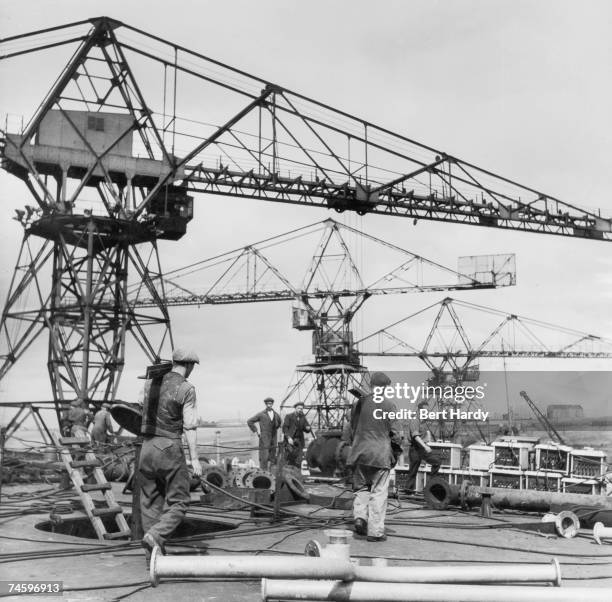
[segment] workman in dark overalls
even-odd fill
[[[367,541],[376,542],[386,540],[385,529],[385,522],[390,474],[390,469],[394,466],[401,452],[401,443],[400,426],[395,416],[397,406],[386,397],[375,403],[373,392],[379,392],[392,383],[386,374],[377,372],[371,375],[369,392],[363,391],[352,409],[350,435],[351,449],[346,463],[353,469],[353,490],[355,494],[353,509],[355,532],[360,535],[367,535]]]
[[[259,461],[261,470],[267,470],[270,464],[274,464],[276,460],[277,432],[281,425],[281,418],[279,414],[273,410],[274,399],[270,397],[264,399],[265,409],[258,413],[246,422],[251,431],[257,434],[259,438]],[[256,424],[259,424],[259,432],[257,431]]]
[[[142,525],[145,532],[142,542],[148,560],[153,549],[157,544],[163,554],[165,541],[183,521],[190,499],[190,477],[183,448],[182,437],[183,433],[187,441],[194,476],[200,476],[202,471],[197,452],[196,430],[198,421],[195,388],[187,380],[199,358],[195,352],[183,349],[174,349],[172,369],[161,377],[145,381],[142,429],[143,440],[139,464],[141,487],[141,503]]]
[[[111,404],[107,402],[104,402],[101,407],[95,415],[93,419],[93,423],[91,431],[91,438],[94,443],[101,444],[109,443],[111,437],[115,434],[113,429],[110,412]]]
[[[303,412],[304,406],[304,402],[296,402],[294,405],[294,412],[286,415],[284,419],[282,428],[285,444],[286,464],[301,468],[303,453],[303,449],[305,445],[305,433],[313,431],[312,430]]]
[[[69,411],[67,416],[67,420],[70,425],[70,435],[75,438],[89,438],[88,427],[92,419],[92,413],[82,399],[77,399],[71,402]]]
[[[422,426],[421,421],[417,418],[407,420],[407,438],[409,446],[408,458],[409,464],[409,468],[406,479],[405,492],[412,492],[415,490],[417,474],[422,460],[431,465],[431,471],[430,476],[433,477],[437,475],[440,469],[441,463],[441,458],[439,452],[432,449],[425,440],[425,430]],[[418,406],[418,410],[428,407],[426,402],[421,402]]]

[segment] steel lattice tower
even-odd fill
[[[167,184],[153,200],[154,208],[145,219],[137,221],[132,215],[137,198],[155,185],[168,166],[163,144],[154,145],[154,131],[143,99],[113,37],[113,21],[101,18],[66,68],[26,129],[19,135],[7,134],[3,146],[3,167],[25,182],[37,205],[17,214],[24,227],[24,236],[0,324],[3,352],[0,368],[1,379],[44,330],[48,332],[48,370],[59,423],[67,402],[77,398],[95,406],[115,398],[125,359],[126,335],[131,332],[149,361],[159,361],[172,343],[169,315],[154,281],[161,275],[157,238],[178,239],[185,231],[186,222],[191,218],[191,198]],[[143,310],[134,306],[140,292],[155,300],[153,307]],[[134,135],[149,154],[145,159],[133,157]],[[117,112],[101,112],[111,101]],[[139,284],[128,288],[128,278]],[[97,194],[97,204],[90,193]]]

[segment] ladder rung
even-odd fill
[[[99,460],[95,459],[96,460],[81,460],[71,461],[69,465],[73,468],[88,467],[97,467],[101,466],[101,464]]]
[[[131,536],[131,530],[127,530],[110,533],[105,533],[104,535],[104,539],[111,540]]]
[[[91,511],[92,515],[97,517],[106,516],[116,515],[122,513],[122,509],[119,505],[107,508],[96,508]]]
[[[63,445],[70,445],[77,444],[82,445],[86,444],[88,445],[91,443],[89,439],[84,438],[72,437],[60,437],[59,442]]]
[[[106,483],[90,484],[84,484],[80,487],[83,492],[96,491],[102,491],[111,489],[111,484],[107,482]]]

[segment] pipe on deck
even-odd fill
[[[530,586],[459,585],[455,584],[412,584],[407,588],[405,584],[393,583],[378,583],[330,581],[277,580],[263,578],[262,583],[262,597],[263,601],[278,600],[300,600],[346,602],[445,602],[450,600],[464,602],[554,602],[608,602],[612,597],[612,588],[591,588],[579,587],[557,588]]]
[[[549,512],[553,505],[560,506],[572,504],[591,506],[600,506],[606,508],[612,508],[612,500],[604,496],[531,490],[521,490],[473,486],[469,481],[465,481],[460,485],[452,485],[439,476],[428,481],[424,491],[425,502],[431,507],[442,511],[453,505],[460,505],[464,507],[473,507],[481,505],[483,495],[490,495],[492,504],[498,508],[509,508],[527,511],[544,512]]]
[[[557,586],[561,586],[561,569],[557,560],[553,559],[549,564],[518,564],[514,565],[500,564],[470,566],[466,565],[454,565],[411,567],[355,566],[355,580],[366,582],[405,583],[467,584],[508,583],[527,583],[536,582],[551,583]]]
[[[158,585],[160,578],[182,578],[186,577],[205,578],[260,578],[265,577],[315,579],[340,579],[344,581],[352,581],[355,577],[352,563],[342,559],[293,556],[289,558],[280,556],[229,555],[221,556],[194,556],[190,555],[172,556],[163,555],[156,546],[152,554],[150,564],[150,580],[154,587]]]
[[[290,557],[241,555],[209,556],[163,556],[156,547],[151,557],[150,572],[151,583],[156,586],[161,578],[233,578],[322,579],[352,581],[395,583],[498,583],[521,582],[548,582],[559,586],[561,582],[561,570],[556,558],[548,564],[487,565],[469,566],[461,565],[449,566],[407,567],[363,566],[355,565],[347,559],[329,557]]]
[[[593,537],[596,542],[601,545],[601,539],[612,539],[612,528],[603,526],[605,525],[601,522],[597,522],[593,528]]]

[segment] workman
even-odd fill
[[[167,539],[183,521],[190,499],[190,477],[183,449],[182,434],[186,437],[193,474],[199,477],[203,472],[198,458],[196,430],[198,422],[195,387],[187,380],[199,358],[194,351],[177,347],[172,354],[172,368],[162,376],[146,381],[143,399],[143,415],[141,433],[143,437],[139,466],[141,490],[140,497],[143,529],[145,533],[142,540],[148,564],[153,547],[159,546],[161,552],[165,553],[164,545]]]
[[[304,414],[304,403],[299,401],[294,404],[294,412],[286,415],[284,419],[282,428],[285,444],[285,459],[287,464],[301,468],[303,454],[303,450],[305,445],[305,433],[311,433],[312,430]]]
[[[359,535],[366,535],[369,542],[386,541],[384,522],[386,513],[390,472],[401,452],[400,426],[397,420],[388,418],[390,412],[397,412],[395,404],[385,397],[380,403],[374,403],[373,394],[376,388],[390,385],[391,379],[384,373],[374,372],[370,379],[370,390],[362,392],[352,410],[350,428],[351,449],[347,461],[353,472],[353,490],[355,494],[353,510],[355,532]],[[383,413],[374,412],[379,409]]]
[[[104,402],[101,407],[95,415],[93,419],[93,423],[91,431],[91,438],[94,443],[101,444],[109,443],[111,437],[115,434],[113,429],[110,412],[111,404],[107,402]]]
[[[251,431],[257,434],[259,438],[259,462],[261,470],[267,470],[270,464],[275,464],[276,460],[277,432],[281,425],[281,416],[273,409],[274,399],[270,397],[264,398],[265,409],[255,415],[247,420],[247,424]],[[259,424],[259,432],[256,427],[255,424]]]
[[[407,420],[406,427],[407,429],[406,436],[409,447],[408,457],[409,467],[406,479],[405,492],[413,492],[415,489],[417,474],[422,460],[431,465],[431,478],[439,473],[441,462],[440,454],[432,449],[424,439],[425,435],[425,431],[418,417]],[[428,407],[427,402],[422,402],[417,405],[419,410]]]
[[[88,427],[92,418],[92,414],[85,403],[82,399],[76,399],[71,402],[69,411],[67,416],[67,420],[70,425],[70,436],[78,438],[89,438]]]

